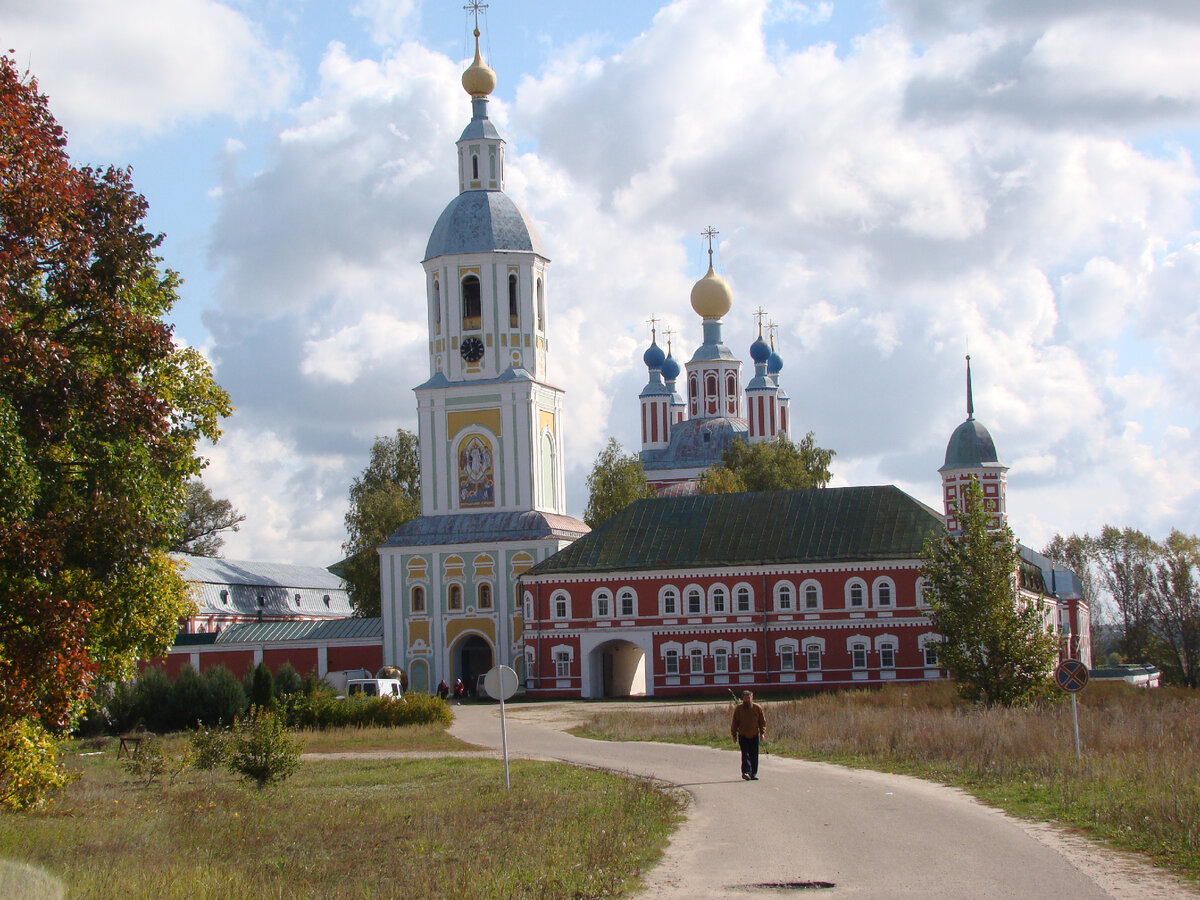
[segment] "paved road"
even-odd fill
[[[509,756],[556,760],[616,770],[681,786],[692,796],[686,822],[675,835],[661,864],[646,877],[644,898],[757,898],[800,895],[800,882],[827,882],[835,888],[803,891],[802,896],[893,898],[1158,898],[1200,896],[1183,884],[1148,867],[1137,858],[1107,850],[1048,828],[1019,822],[978,803],[961,792],[916,779],[764,755],[757,782],[741,781],[736,749],[722,750],[649,742],[597,742],[574,737],[546,723],[546,707],[509,706],[506,721]],[[456,708],[452,734],[468,742],[499,749],[502,737],[497,705],[465,705]]]

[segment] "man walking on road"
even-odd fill
[[[742,702],[734,707],[731,728],[731,736],[739,745],[741,752],[741,770],[743,780],[757,780],[759,745],[760,740],[765,734],[765,718],[762,708],[753,702],[753,693],[746,689],[742,695]]]

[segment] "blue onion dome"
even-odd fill
[[[753,343],[750,348],[750,355],[753,362],[757,364],[766,362],[771,354],[771,350],[769,346],[760,335]]]
[[[652,344],[645,352],[643,356],[643,360],[646,366],[651,370],[661,369],[666,358],[664,351],[652,339]]]
[[[769,375],[776,375],[783,369],[783,361],[779,354],[772,350],[769,355],[767,363],[767,370]]]
[[[669,352],[662,366],[662,375],[666,381],[672,381],[676,379],[680,373],[681,369],[679,364]]]

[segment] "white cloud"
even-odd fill
[[[28,63],[51,100],[56,117],[71,133],[73,142],[110,140],[121,133],[153,134],[181,120],[219,114],[245,118],[282,107],[295,77],[295,63],[284,51],[271,47],[259,27],[242,12],[214,0],[57,0],[51,3],[29,3],[22,0],[0,0],[0,14],[5,20],[5,46],[14,48],[17,61]]]
[[[1114,77],[1121,105],[1057,115],[1089,95],[1083,65],[1121,35],[1106,21],[1084,15],[1007,17],[982,0],[964,18],[935,3],[911,4],[905,18],[861,35],[851,47],[767,45],[770,19],[784,9],[761,0],[684,0],[662,9],[643,33],[613,54],[566,48],[521,82],[511,103],[491,102],[492,117],[509,140],[508,193],[533,217],[553,262],[548,279],[551,382],[565,389],[570,511],[583,510],[585,474],[608,434],[636,450],[637,402],[651,313],[673,327],[675,356],[686,361],[701,336],[687,293],[706,263],[698,232],[710,223],[722,231],[715,260],[736,292],[725,341],[743,360],[756,332],[751,312],[761,305],[776,323],[795,428],[836,449],[835,483],[895,482],[936,504],[938,468],[950,433],[965,414],[962,355],[974,358],[976,411],[1012,468],[1010,506],[1019,536],[1038,547],[1054,530],[1085,531],[1113,522],[1200,532],[1195,344],[1200,337],[1200,246],[1191,232],[1198,180],[1189,154],[1153,155],[1138,148],[1139,128],[1170,119],[1134,75]],[[281,123],[256,175],[224,179],[211,256],[222,272],[220,304],[208,312],[219,376],[240,408],[220,470],[247,510],[264,509],[271,558],[336,557],[346,487],[375,435],[416,424],[411,387],[425,379],[423,249],[436,217],[455,192],[454,142],[470,114],[455,62],[412,41],[370,59],[332,43],[323,57],[318,88]],[[1189,104],[1192,62],[1182,39],[1162,41],[1163,68],[1178,60],[1183,78],[1166,93]],[[1166,14],[1148,21],[1131,54],[1172,26],[1193,27]],[[256,434],[270,435],[262,468],[254,458]],[[1060,73],[1063,93],[1037,96]]]

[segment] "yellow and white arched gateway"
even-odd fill
[[[479,56],[477,31],[475,60],[462,77],[472,104],[472,118],[457,143],[459,192],[436,221],[425,252],[429,379],[416,388],[421,459],[422,515],[398,529],[380,549],[385,662],[408,670],[413,688],[431,690],[441,680],[462,679],[469,689],[495,663],[523,669],[521,608],[517,596],[517,577],[589,530],[582,522],[565,515],[562,391],[548,382],[548,260],[530,220],[504,192],[504,142],[487,116],[488,96],[495,87],[495,75]]]

